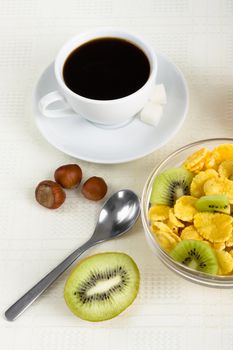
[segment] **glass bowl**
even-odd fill
[[[187,145],[179,149],[171,154],[157,166],[156,166],[147,180],[143,190],[141,206],[142,221],[147,241],[152,250],[158,257],[168,268],[184,278],[195,283],[211,287],[222,288],[233,288],[233,276],[223,276],[211,275],[193,270],[177,262],[171,258],[169,254],[164,251],[160,246],[153,234],[150,230],[148,218],[148,212],[150,196],[154,180],[157,175],[167,169],[174,167],[179,167],[189,155],[203,147],[210,149],[212,149],[221,144],[226,143],[233,144],[233,138],[215,138],[211,139],[201,140]]]

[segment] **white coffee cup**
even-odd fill
[[[157,59],[154,50],[140,38],[127,32],[116,29],[106,28],[102,28],[77,35],[67,42],[60,50],[55,60],[54,69],[56,79],[58,86],[58,90],[50,92],[39,101],[39,107],[43,116],[51,118],[66,117],[78,115],[86,119],[103,127],[113,127],[122,125],[126,123],[136,115],[144,106],[148,100],[156,79],[157,67]],[[108,37],[121,38],[131,42],[143,50],[149,60],[150,66],[150,74],[146,83],[140,89],[128,96],[111,100],[99,100],[91,99],[78,95],[68,88],[63,79],[63,67],[67,58],[74,49],[91,40],[104,37]],[[61,108],[51,109],[53,103],[60,102]]]

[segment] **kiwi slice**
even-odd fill
[[[155,179],[152,187],[152,191],[150,199],[150,204],[158,204],[170,206],[173,206],[176,200],[180,197],[184,195],[190,195],[190,186],[193,176],[193,174],[187,170],[183,168],[171,168],[158,175]]]
[[[64,294],[65,301],[72,312],[77,316],[86,320],[95,322],[110,319],[118,315],[132,303],[136,297],[139,289],[140,280],[140,276],[138,268],[136,264],[131,257],[123,253],[103,253],[91,256],[79,262],[68,278],[65,285]]]
[[[230,203],[228,197],[225,195],[208,195],[200,198],[195,202],[195,206],[198,211],[220,212],[227,213],[225,214],[230,214],[231,209],[230,207]]]
[[[216,274],[218,270],[218,264],[217,259],[212,249],[205,243],[201,241],[193,240],[183,240],[177,244],[170,254],[175,260],[195,270],[210,274]]]

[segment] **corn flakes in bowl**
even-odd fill
[[[147,240],[153,251],[166,266],[183,277],[193,282],[213,287],[232,288],[233,284],[233,139],[228,138],[219,138],[215,139],[203,140],[185,146],[171,154],[153,170],[144,187],[142,198],[142,220]]]

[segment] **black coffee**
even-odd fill
[[[110,100],[124,97],[133,93],[142,87],[148,79],[150,72],[150,66],[148,58],[140,48],[129,42],[122,39],[106,37],[90,41],[75,49],[68,57],[65,62],[63,69],[63,75],[65,83],[71,90],[79,95],[92,99],[103,100]]]

